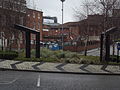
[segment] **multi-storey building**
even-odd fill
[[[42,39],[43,35],[43,29],[42,31],[43,25],[43,12],[41,11],[31,9],[27,9],[26,12],[26,26],[35,30],[39,31],[40,33],[40,39],[42,42],[43,37]],[[31,34],[31,44],[35,44],[35,39],[36,41],[35,36],[34,34]]]
[[[2,48],[3,50],[3,48],[7,49],[7,48],[11,49],[13,47],[20,48],[21,32],[13,28],[14,24],[18,24],[25,25],[24,18],[25,20],[26,8],[26,0],[0,0],[0,45]]]
[[[97,45],[100,43],[98,43],[100,40],[100,35],[104,30],[104,19],[103,15],[99,15],[97,14],[95,15],[89,15],[88,18],[81,21],[75,22],[69,22],[64,24],[63,27],[63,31],[62,29],[62,25],[54,26],[46,26],[47,32],[46,30],[46,34],[45,32],[44,35],[42,36],[47,38],[46,41],[58,41],[60,42],[62,38],[63,35],[64,37],[64,44],[67,45],[68,45],[68,44],[73,46],[74,45],[78,47],[78,51],[83,50],[81,49],[85,49],[83,47],[85,44],[84,40],[85,41],[87,38],[88,44],[89,45],[91,46],[88,48],[94,48],[100,45]],[[65,50],[68,50],[73,49],[70,51],[75,51],[73,47],[70,47],[66,49],[66,46],[65,48],[64,46]],[[110,23],[109,25],[112,27]]]

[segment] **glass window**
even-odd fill
[[[35,18],[35,13],[33,11],[33,18]]]
[[[20,17],[20,24],[23,25],[23,17]]]
[[[40,30],[40,22],[38,22],[38,30]]]
[[[3,0],[0,0],[0,7],[2,7],[2,4]]]
[[[38,13],[38,19],[40,19],[40,13]]]
[[[36,29],[36,24],[37,23],[33,22],[33,29]]]

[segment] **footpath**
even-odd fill
[[[65,73],[73,73],[88,74],[101,74],[120,75],[120,66],[118,65],[97,65],[81,64],[77,64],[61,63],[56,63],[40,62],[33,62],[21,61],[5,60],[0,59],[0,69],[3,70],[15,70],[30,71],[45,72],[51,72],[62,73],[60,72]]]

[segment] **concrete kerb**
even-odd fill
[[[79,72],[70,72],[56,71],[44,71],[32,70],[28,70],[14,69],[4,68],[0,68],[0,71],[15,71],[28,72],[32,72],[45,73],[53,73],[66,74],[72,74],[85,75],[111,75],[116,76],[120,75],[120,73],[111,73],[113,74],[109,73],[89,73],[85,72],[87,73]]]

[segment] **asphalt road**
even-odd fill
[[[88,50],[87,53],[88,56],[100,56],[100,48],[95,48],[97,49]],[[112,56],[113,52],[113,47],[111,45],[110,49],[110,53]],[[115,55],[117,55],[117,46],[115,46]],[[84,54],[84,52],[81,53]],[[119,56],[120,56],[120,55],[119,54]]]
[[[116,76],[98,75],[89,75],[71,74],[65,74],[49,73],[45,73],[31,72],[27,72],[9,71],[0,71],[0,90],[120,90],[120,76]]]

